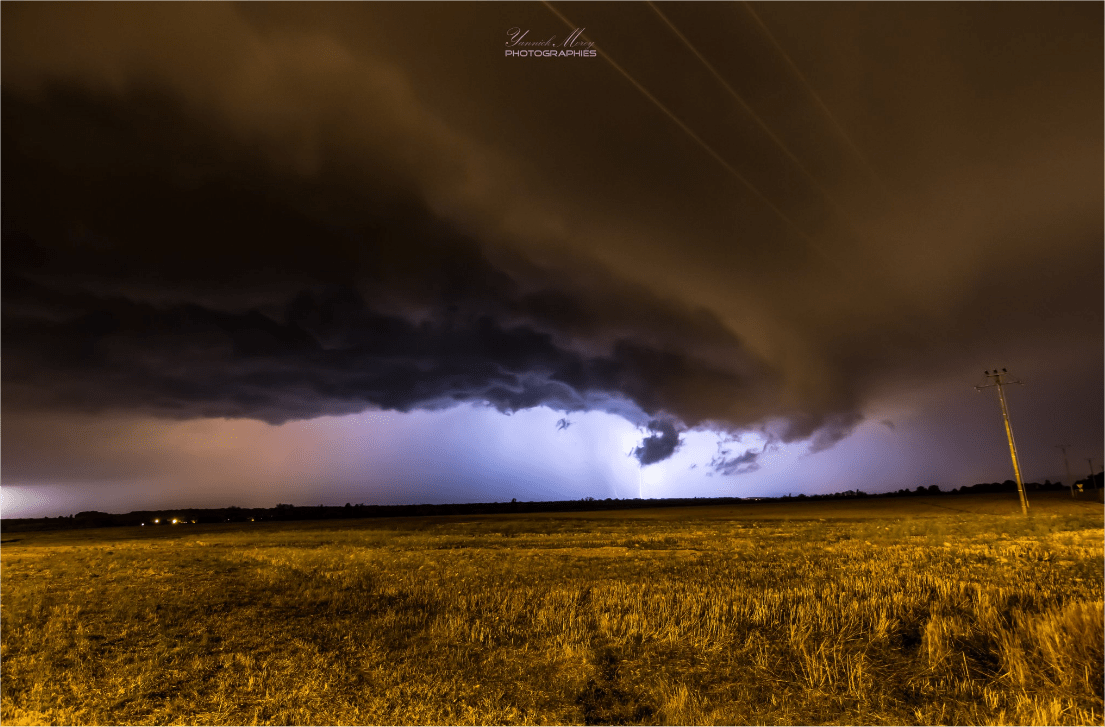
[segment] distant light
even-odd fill
[[[145,526],[145,523],[141,523],[141,526]]]
[[[159,519],[156,519],[153,521],[155,524],[159,524]]]
[[[173,519],[172,522],[174,525],[178,523],[178,519]]]

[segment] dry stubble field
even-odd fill
[[[1055,494],[1036,496],[1032,518],[1022,518],[1015,498],[994,495],[822,502],[752,503],[726,507],[529,515],[113,529],[7,535],[0,551],[0,720],[4,723],[358,724],[589,723],[854,724],[1103,724],[1103,508]]]

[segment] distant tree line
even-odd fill
[[[54,518],[2,519],[0,529],[8,531],[48,530],[124,526],[169,527],[186,527],[191,524],[297,521],[454,515],[585,511],[686,506],[690,505],[731,504],[742,502],[742,498],[675,498],[651,500],[641,499],[597,499],[589,497],[578,500],[535,502],[504,502],[449,504],[383,505],[347,504],[343,506],[299,506],[281,503],[272,508],[243,508],[189,509],[135,512],[118,514],[90,511]]]
[[[778,498],[743,498],[735,497],[701,498],[629,499],[585,497],[579,500],[528,502],[505,502],[449,504],[383,505],[346,504],[342,506],[298,506],[281,502],[272,508],[244,508],[232,506],[227,508],[138,511],[122,514],[88,511],[61,517],[6,519],[0,520],[0,530],[9,532],[127,526],[164,527],[184,527],[195,524],[295,521],[458,515],[587,511],[736,504],[752,501],[830,500],[856,498],[927,496],[1017,492],[1014,480],[963,486],[944,493],[937,485],[872,494],[857,489],[829,494],[786,496]],[[1054,491],[1067,489],[1067,485],[1046,481],[1042,483],[1026,483],[1028,491]],[[1075,482],[1088,490],[1102,490],[1102,473]]]

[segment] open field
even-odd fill
[[[1033,499],[1033,517],[1021,518],[1016,498],[1000,495],[816,502],[752,503],[723,507],[528,515],[131,528],[10,534],[0,549],[0,722],[19,723],[393,724],[432,723],[1103,724],[1103,507],[1050,492]]]

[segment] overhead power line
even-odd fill
[[[839,271],[847,275],[848,271],[835,260],[825,249],[800,227],[781,209],[765,195],[743,175],[632,76],[607,53],[602,51],[597,44],[584,33],[580,37],[588,41],[610,65],[654,105],[659,109],[700,147],[769,209],[816,252]],[[543,5],[573,31],[578,27],[569,20],[546,0],[542,0]]]
[[[816,253],[844,279],[872,290],[884,298],[888,298],[888,292],[869,278],[862,278],[850,267],[844,265],[821,244],[806,232],[777,205],[773,202],[673,112],[617,62],[584,32],[578,36],[589,42],[602,58],[702,149],[769,209],[814,252]],[[572,31],[576,31],[578,27],[547,0],[542,0],[543,5]],[[900,306],[890,296],[886,304],[891,307]],[[932,334],[920,334],[931,342]],[[858,239],[851,229],[853,239]]]
[[[747,12],[754,20],[762,33],[772,44],[785,61],[811,97],[823,115],[830,123],[837,134],[845,143],[856,159],[882,192],[885,192],[886,186],[867,158],[851,138],[826,104],[817,93],[793,60],[748,2],[744,0],[742,4]]]
[[[840,217],[847,219],[849,215],[785,143],[767,124],[721,74],[659,8],[650,0],[648,4],[667,26],[699,60],[743,110],[801,172],[818,191]]]

